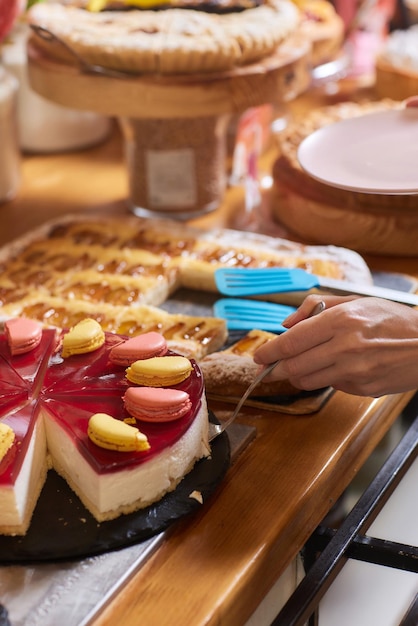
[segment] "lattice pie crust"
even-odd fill
[[[30,23],[46,28],[68,45],[87,62],[114,69],[136,73],[175,74],[221,71],[252,63],[272,54],[280,43],[298,28],[300,16],[298,10],[291,0],[266,0],[264,4],[241,12],[218,15],[189,9],[169,8],[163,11],[144,10],[138,11],[109,11],[93,13],[78,7],[56,3],[38,3],[29,11],[28,18]],[[74,61],[63,46],[53,46],[36,36],[37,44],[53,56],[66,61]]]

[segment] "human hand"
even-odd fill
[[[377,298],[361,297],[325,297],[312,295],[307,297],[297,312],[284,321],[289,330],[258,349],[253,357],[257,364],[266,365],[277,359],[283,359],[265,380],[277,380],[288,379],[295,387],[305,390],[312,390],[330,386],[351,394],[378,397],[385,394],[403,392],[418,388],[418,310],[401,304]],[[309,313],[318,300],[323,300],[327,308],[319,315],[308,318]]]

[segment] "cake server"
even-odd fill
[[[280,333],[286,330],[282,323],[289,315],[296,311],[295,307],[258,300],[252,300],[232,297],[220,299],[213,304],[213,310],[214,316],[225,319],[228,330],[237,330],[248,331],[255,328],[271,332]]]
[[[220,268],[215,271],[215,282],[218,289],[222,294],[230,296],[250,296],[303,291],[307,291],[316,288],[334,295],[357,295],[378,297],[412,306],[418,306],[418,294],[414,294],[378,286],[361,284],[314,275],[298,268],[272,268]]]
[[[87,74],[94,74],[103,75],[112,78],[120,78],[124,79],[132,77],[134,74],[125,71],[117,70],[94,64],[88,62],[66,42],[48,29],[42,26],[34,24],[30,24],[30,28],[42,39],[53,44],[56,43],[66,49],[74,58],[78,63],[81,71]]]
[[[209,425],[209,442],[213,440],[227,429],[236,418],[245,402],[258,384],[280,363],[281,359],[279,359],[271,363],[267,366],[257,375],[241,397],[230,417],[219,424],[210,422]],[[308,317],[311,317],[323,311],[325,308],[324,302],[320,301],[314,307]]]

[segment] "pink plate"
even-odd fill
[[[378,194],[418,194],[418,108],[400,109],[371,113],[330,124],[312,133],[299,145],[298,156],[301,167],[316,180],[335,187],[353,191]]]

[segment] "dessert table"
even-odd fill
[[[195,513],[174,524],[139,568],[130,572],[101,609],[91,616],[88,623],[100,626],[117,622],[124,625],[187,624],[191,626],[218,624],[241,626],[246,623],[271,588],[297,556],[304,544],[390,428],[414,394],[408,393],[378,398],[362,398],[335,391],[317,413],[300,416],[244,407],[238,422],[251,427],[254,435],[234,458],[225,479],[212,497]],[[91,212],[125,214],[128,189],[121,134],[116,121],[111,136],[101,145],[83,151],[49,155],[28,154],[23,157],[21,187],[15,199],[0,206],[0,246],[48,220],[68,213]],[[230,187],[221,206],[215,211],[190,222],[206,228],[214,226],[236,227],[244,209],[244,190],[240,187]],[[404,273],[418,278],[418,257],[366,257],[371,270]],[[311,107],[331,103],[323,88],[317,88],[286,105],[291,115],[301,115]],[[273,145],[262,157],[260,167],[266,173],[277,156]],[[231,410],[231,406],[217,400],[209,406],[218,415]],[[263,191],[262,202],[268,207],[269,189]],[[286,237],[286,232],[277,225],[277,232]],[[355,97],[361,97],[367,92],[355,91]]]

